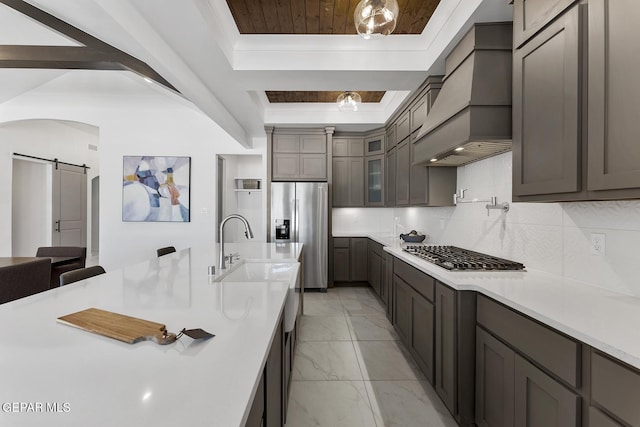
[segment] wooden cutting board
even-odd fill
[[[159,344],[166,344],[175,341],[175,334],[166,332],[166,327],[162,324],[99,309],[95,308],[91,308],[57,318],[57,321],[61,323],[122,341],[131,344],[141,341],[152,340]]]

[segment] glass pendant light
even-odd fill
[[[361,0],[356,7],[354,14],[354,21],[358,34],[367,40],[373,36],[383,36],[391,34],[395,30],[399,9],[398,4],[396,0]]]
[[[338,96],[337,101],[338,106],[340,111],[358,111],[358,106],[362,101],[361,96],[356,92],[349,91],[345,91]]]

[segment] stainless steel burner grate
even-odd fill
[[[453,271],[480,270],[493,270],[512,271],[522,270],[526,267],[521,263],[477,252],[468,250],[453,246],[415,245],[408,245],[403,250],[446,269]]]

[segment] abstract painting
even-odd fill
[[[123,156],[123,193],[122,220],[126,222],[190,222],[190,157],[150,156]]]

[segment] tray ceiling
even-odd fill
[[[266,91],[267,97],[270,103],[335,103],[338,96],[344,91]],[[384,95],[385,91],[358,91],[362,99],[362,103],[379,103]]]
[[[241,35],[242,34],[356,34],[353,17],[354,12],[359,0],[277,0],[226,0]],[[421,34],[437,6],[441,0],[398,0],[400,12],[396,28],[393,34]]]

